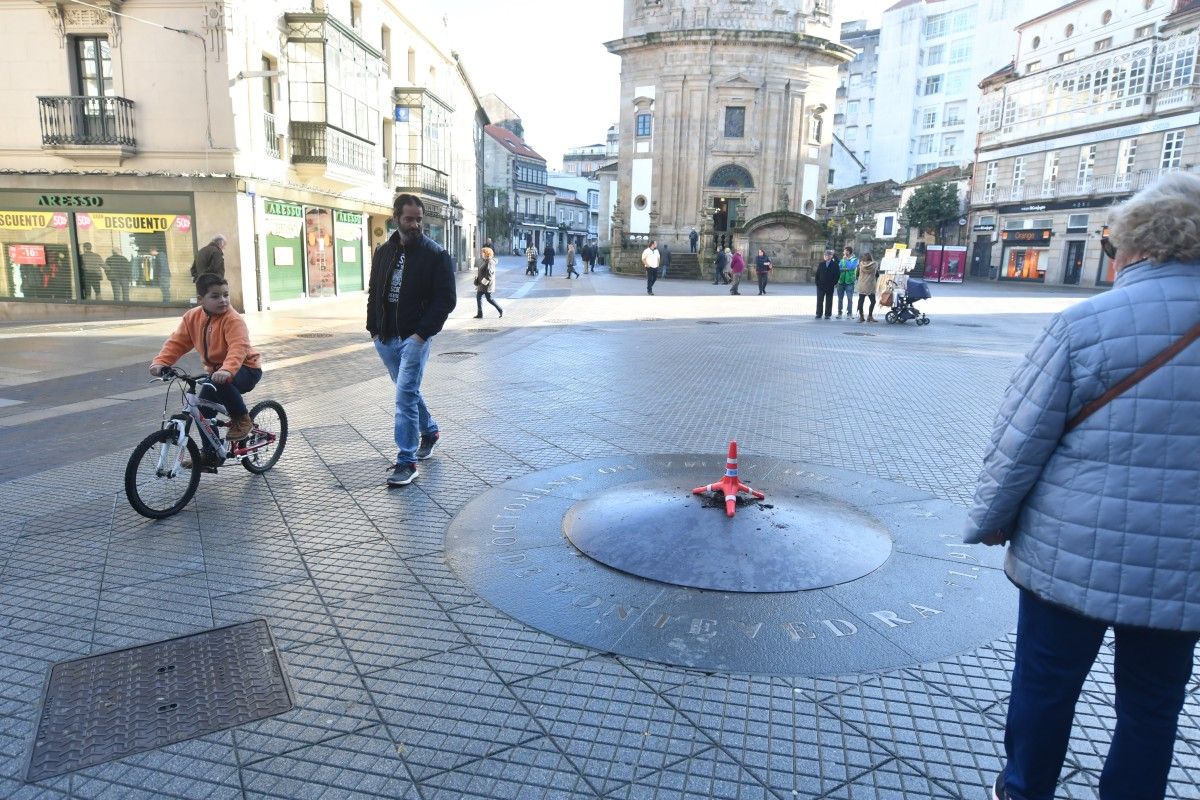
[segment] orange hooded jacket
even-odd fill
[[[209,316],[200,305],[184,313],[178,326],[165,343],[152,363],[167,366],[173,365],[184,355],[194,348],[201,356],[206,370],[210,373],[222,368],[234,375],[240,367],[261,368],[260,355],[251,345],[247,326],[238,312],[231,308],[221,315]]]

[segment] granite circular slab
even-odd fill
[[[881,566],[891,554],[891,539],[881,522],[826,494],[808,493],[802,497],[781,496],[741,504],[733,519],[726,516],[723,501],[691,494],[691,487],[680,482],[659,479],[612,488],[573,506],[564,518],[563,529],[568,541],[590,558],[631,575],[690,588],[734,592],[785,592],[823,588],[863,577]]]
[[[1015,594],[1002,571],[1003,550],[961,545],[965,509],[912,487],[834,468],[742,455],[741,480],[767,493],[764,503],[794,514],[822,515],[827,532],[854,524],[874,533],[889,550],[877,566],[838,583],[832,573],[805,579],[816,588],[788,591],[738,591],[696,588],[611,567],[574,546],[566,531],[591,514],[587,538],[601,541],[602,525],[597,503],[640,497],[664,487],[690,487],[708,483],[725,466],[723,457],[673,454],[597,459],[524,475],[481,493],[450,522],[446,535],[446,561],[468,586],[493,606],[538,630],[598,650],[704,670],[785,675],[830,675],[891,669],[942,659],[998,639],[1016,627]],[[774,510],[741,505],[734,519],[747,533]],[[716,526],[726,519],[723,510],[709,508],[702,524]],[[749,574],[741,586],[765,585],[766,577]],[[682,531],[670,528],[664,541],[681,542]],[[703,552],[695,552],[693,566],[704,566]],[[670,502],[698,502],[697,498],[680,496]]]

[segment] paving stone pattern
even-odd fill
[[[944,661],[886,673],[803,680],[702,673],[589,651],[514,622],[470,594],[441,559],[442,533],[453,515],[484,489],[531,471],[619,453],[712,452],[717,459],[735,435],[742,451],[859,470],[966,504],[998,399],[1017,358],[1046,318],[1036,313],[972,319],[941,316],[927,329],[811,321],[811,298],[747,298],[745,316],[671,315],[667,302],[576,320],[571,297],[552,296],[512,305],[481,334],[466,326],[439,335],[425,376],[426,395],[444,437],[412,486],[390,492],[382,485],[392,454],[390,384],[369,350],[274,372],[259,394],[284,400],[293,426],[286,454],[263,478],[233,467],[203,478],[195,502],[171,521],[150,522],[135,515],[119,490],[131,440],[108,440],[108,453],[0,483],[0,795],[7,798],[110,797],[672,798],[976,798],[1000,768],[1012,637]],[[297,701],[287,714],[32,784],[21,782],[47,671],[54,662],[262,617],[269,620]],[[1107,647],[1085,690],[1060,796],[1092,798],[1112,727],[1112,658]],[[1170,798],[1200,797],[1200,701],[1194,680],[1182,722]],[[995,602],[1016,603],[1015,589]]]

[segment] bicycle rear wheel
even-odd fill
[[[288,422],[286,414],[281,404],[271,399],[257,403],[249,412],[255,427],[242,445],[251,451],[241,458],[244,468],[255,474],[261,474],[272,468],[279,459],[285,447],[288,433]]]
[[[173,478],[170,474],[182,457],[173,430],[165,429],[149,435],[135,448],[128,462],[125,474],[125,490],[132,509],[144,516],[155,519],[168,517],[181,511],[193,497],[197,489],[200,476],[200,453],[194,441],[187,438],[185,449],[191,461],[191,468],[180,466]]]

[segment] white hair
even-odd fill
[[[1171,172],[1150,186],[1140,191],[1115,209],[1110,218],[1110,238],[1117,247],[1150,259],[1157,264],[1173,261],[1200,262],[1200,176],[1183,172]]]

